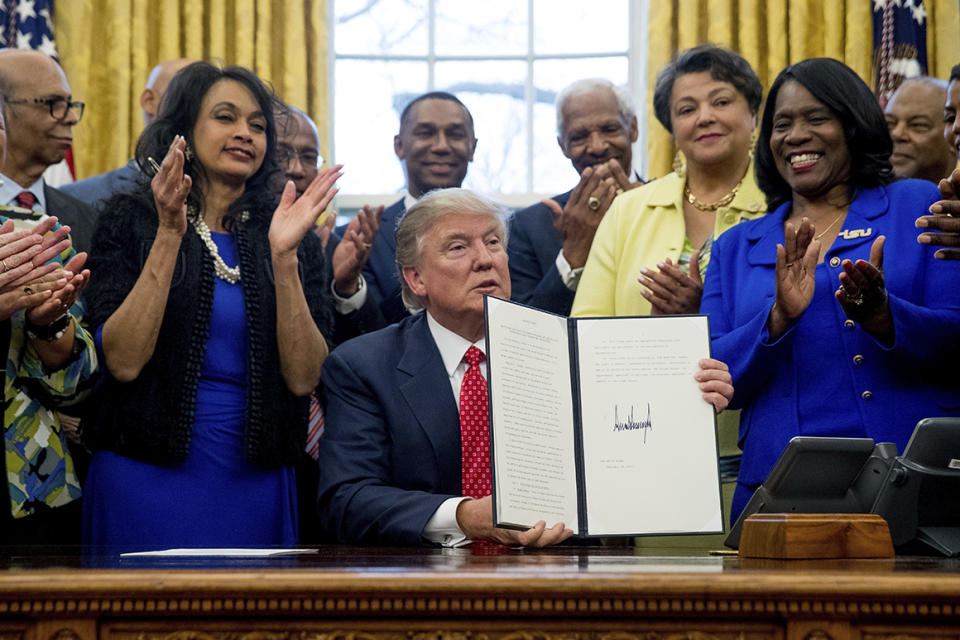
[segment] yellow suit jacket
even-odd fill
[[[586,265],[578,285],[571,316],[615,316],[648,315],[651,310],[650,304],[640,293],[643,287],[636,281],[642,267],[658,270],[656,264],[668,258],[676,264],[684,245],[686,234],[682,206],[684,180],[674,172],[650,183],[617,196],[597,230]],[[760,217],[766,213],[765,197],[756,185],[752,163],[741,187],[730,205],[717,209],[714,239],[739,222]]]

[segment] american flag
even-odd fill
[[[873,0],[873,23],[874,67],[877,73],[875,88],[875,92],[883,107],[904,79],[927,74],[926,28],[927,24],[927,13],[922,0]]]
[[[3,27],[0,33],[0,46],[21,49],[36,49],[56,58],[57,52],[54,40],[52,17],[54,12],[53,0],[0,0],[0,23]]]

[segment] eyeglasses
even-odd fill
[[[63,97],[23,99],[18,100],[4,99],[8,104],[24,104],[47,105],[51,116],[55,119],[60,120],[65,118],[71,109],[75,110],[78,122],[82,117],[85,106],[85,102],[75,101],[71,101]]]
[[[308,149],[297,150],[284,145],[278,145],[276,151],[277,162],[285,168],[296,157],[302,166],[306,166],[319,167],[323,160],[316,151]]]

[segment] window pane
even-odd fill
[[[465,2],[461,0],[436,0],[436,55],[525,55],[528,49],[527,26],[527,3],[514,0],[485,0],[481,3]]]
[[[399,129],[399,115],[409,100],[425,91],[427,86],[427,63],[341,60],[336,65],[335,106],[335,162],[344,164],[344,177],[338,182],[344,193],[392,193],[401,190],[405,183],[402,169],[393,149],[393,139]]]
[[[391,54],[426,55],[428,50],[427,37],[427,0],[337,0],[333,3],[335,11],[335,46],[337,54]]]
[[[456,94],[469,108],[473,117],[478,142],[473,163],[469,167],[464,187],[492,193],[527,192],[526,125],[527,120],[524,98],[526,70],[526,63],[510,61],[485,61],[481,62],[443,62],[436,65],[436,88]]]
[[[534,0],[534,54],[560,54],[628,51],[629,21],[628,2],[624,0],[592,0],[588,2],[581,0]]]
[[[558,92],[575,80],[592,77],[601,77],[621,85],[627,84],[627,57],[603,58],[560,60],[543,60],[534,62],[534,80],[537,98],[534,115],[533,191],[543,193],[562,193],[576,185],[579,178],[568,159],[564,157],[557,142],[556,113],[554,103]]]

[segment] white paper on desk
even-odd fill
[[[255,548],[175,548],[163,550],[122,553],[121,557],[171,556],[176,557],[252,557],[257,558],[289,555],[312,554],[318,553],[318,549],[275,549],[265,548],[261,549]]]
[[[701,358],[709,357],[709,334],[706,316],[577,319],[581,414],[587,522],[590,535],[721,532],[722,528],[714,409],[704,401],[694,376]]]
[[[492,451],[495,471],[496,519],[498,523],[529,527],[544,519],[549,527],[559,522],[578,532],[576,467],[568,340],[566,318],[497,299],[487,297],[487,318],[488,364],[493,432]]]

